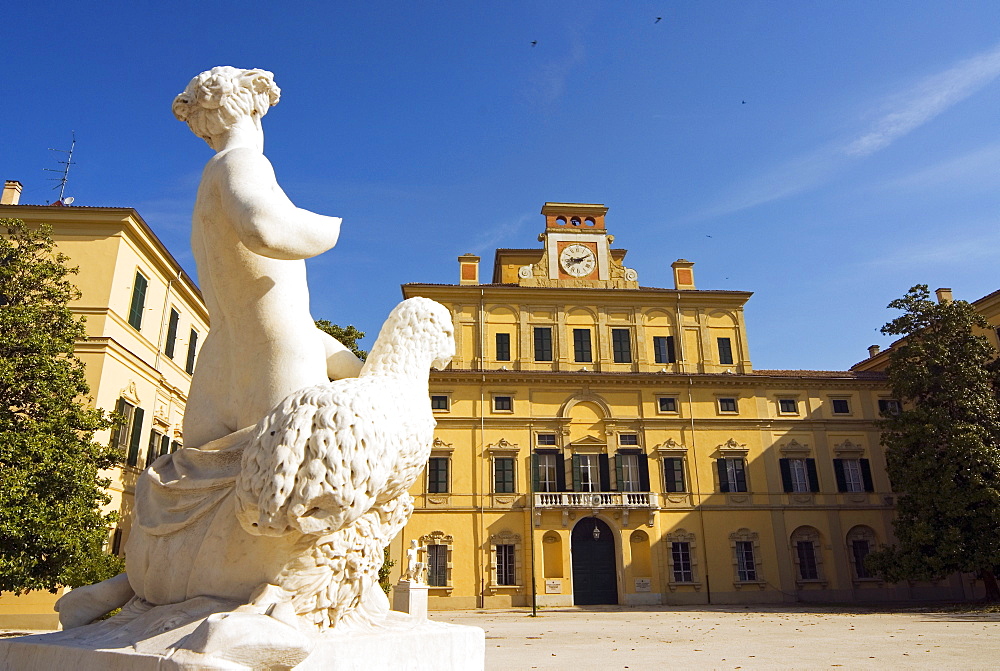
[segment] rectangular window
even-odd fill
[[[498,585],[512,586],[516,584],[515,575],[515,546],[511,544],[499,544],[495,546],[496,558],[496,573]]]
[[[725,493],[738,492],[748,492],[745,468],[745,461],[742,457],[730,458],[719,458],[717,461],[717,468],[720,484],[720,491]]]
[[[640,455],[636,454],[626,454],[620,453],[616,455],[616,466],[617,490],[621,492],[633,492],[642,491],[640,474],[639,470]]]
[[[448,493],[448,472],[449,458],[445,457],[430,457],[428,463],[428,493]]]
[[[446,395],[431,395],[431,409],[437,411],[449,411],[449,397]]]
[[[637,434],[623,433],[619,435],[619,444],[627,446],[638,446],[638,438]]]
[[[720,413],[737,413],[738,411],[737,400],[734,398],[719,398],[718,401]]]
[[[515,489],[514,468],[514,457],[496,457],[494,460],[494,493],[501,494],[509,494],[514,493]]]
[[[140,407],[135,407],[132,413],[131,424],[129,431],[129,445],[126,460],[126,464],[130,466],[137,466],[140,447],[144,410]]]
[[[666,492],[671,493],[686,492],[683,463],[683,457],[669,457],[663,459],[664,479],[664,487]]]
[[[629,329],[611,329],[612,337],[613,359],[615,363],[632,363],[631,344],[631,333]]]
[[[552,343],[552,331],[551,327],[534,327],[534,360],[541,362],[553,360]]]
[[[119,421],[112,433],[112,445],[126,454],[125,464],[132,466],[137,466],[139,456],[144,410],[131,404],[122,397],[116,403],[115,411],[119,416]]]
[[[847,399],[832,399],[832,409],[834,414],[850,414],[850,408],[849,403]]]
[[[129,313],[128,318],[128,323],[137,330],[141,330],[144,308],[145,298],[148,284],[148,280],[137,270],[132,289],[132,293]]]
[[[733,364],[734,362],[732,350],[731,339],[727,337],[719,337],[717,341],[719,356],[719,363],[725,365]]]
[[[782,478],[783,488],[786,493],[819,492],[818,476],[814,458],[790,458],[778,460]]]
[[[783,414],[798,414],[797,400],[793,399],[779,399],[779,412]]]
[[[813,541],[797,541],[796,546],[799,569],[800,579],[805,580],[814,580],[818,579],[818,569],[815,551],[815,547]]]
[[[880,399],[878,402],[878,407],[880,415],[885,416],[895,416],[901,414],[901,405],[898,400],[890,399]]]
[[[179,312],[175,309],[171,308],[170,312],[164,352],[171,359],[174,357],[177,332],[179,321]]]
[[[161,453],[163,442],[165,439],[169,450],[169,438],[160,432],[154,429],[150,433],[149,441],[147,447],[147,452],[145,460],[145,466],[147,467],[151,465]]]
[[[427,547],[427,576],[428,586],[435,587],[447,587],[447,562],[448,546],[441,544],[429,544]]]
[[[654,336],[653,340],[654,362],[662,364],[669,363],[675,363],[677,359],[676,354],[674,336]]]
[[[677,413],[677,399],[674,397],[658,397],[658,410],[662,413]]]
[[[168,435],[163,435],[161,438],[158,456],[162,456],[169,453],[171,450],[171,441]]]
[[[868,540],[852,540],[851,547],[854,567],[857,578],[862,579],[866,579],[872,577],[865,564],[865,559],[871,551],[870,545]]]
[[[562,490],[560,482],[562,476],[561,472],[561,459],[559,454],[552,452],[540,453],[535,453],[536,480],[535,491],[545,493],[558,492]]]
[[[573,329],[574,349],[574,357],[575,362],[592,362],[591,333],[590,329]]]
[[[744,582],[757,581],[757,575],[754,557],[753,541],[736,541],[737,574],[739,582]]]
[[[853,493],[868,492],[874,491],[869,459],[861,459],[834,459],[833,464],[839,492]]]
[[[693,573],[691,563],[690,542],[671,542],[671,549],[673,582],[693,582]]]
[[[574,464],[574,490],[580,492],[595,492],[601,490],[600,484],[601,482],[598,455],[589,454],[582,454],[573,456]]]
[[[536,441],[536,445],[552,446],[556,445],[556,434],[537,434]]]
[[[505,395],[498,395],[493,397],[493,408],[494,412],[512,412],[512,397]]]
[[[496,353],[496,361],[511,361],[510,337],[510,333],[497,333],[495,337]]]
[[[195,366],[196,347],[198,339],[198,332],[191,328],[189,339],[185,369],[188,374],[193,374]]]

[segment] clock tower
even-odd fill
[[[635,271],[622,265],[626,250],[610,248],[615,238],[606,231],[605,218],[608,208],[600,204],[546,202],[541,211],[545,218],[545,229],[538,239],[545,244],[542,250],[498,250],[494,268],[494,282],[505,283],[515,279],[519,286],[555,286],[605,288],[638,288],[637,275]]]

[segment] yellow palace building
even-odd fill
[[[673,288],[644,287],[605,227],[606,207],[595,204],[545,203],[541,248],[496,250],[491,281],[482,282],[479,256],[459,256],[459,284],[405,284],[404,297],[427,296],[450,307],[456,325],[457,355],[448,369],[431,373],[431,401],[439,426],[424,480],[413,489],[417,510],[392,548],[398,575],[404,548],[414,539],[425,549],[431,608],[500,607],[538,605],[754,603],[964,598],[974,590],[970,577],[957,576],[932,584],[886,584],[867,572],[863,557],[892,538],[893,503],[876,421],[896,407],[880,371],[754,370],[743,313],[750,292],[696,289],[693,263],[682,259],[673,263]]]
[[[118,526],[109,530],[108,551],[118,554],[124,547],[130,526],[136,478],[143,468],[161,454],[177,449],[183,442],[182,420],[191,378],[199,349],[209,329],[208,314],[199,289],[137,212],[131,208],[20,205],[21,183],[7,180],[0,201],[0,218],[17,218],[29,224],[49,223],[57,250],[69,257],[69,265],[80,267],[77,275],[70,277],[82,296],[69,305],[75,314],[86,318],[87,339],[77,344],[75,353],[86,365],[86,375],[94,405],[110,412],[117,411],[127,420],[122,427],[94,435],[98,442],[112,441],[120,447],[126,464],[105,475],[111,478],[109,510],[120,511]],[[51,607],[58,595],[35,591],[21,597],[0,593],[0,627],[55,627],[58,619]]]

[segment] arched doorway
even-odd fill
[[[574,528],[571,537],[571,549],[574,605],[618,604],[617,576],[615,542],[611,528],[601,520],[595,517],[581,519]]]

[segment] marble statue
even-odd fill
[[[419,553],[428,551],[426,546],[419,546],[418,540],[411,540],[410,546],[406,551],[407,563],[407,567],[404,573],[404,579],[410,580],[418,583],[423,582],[423,575],[425,568],[425,563],[419,561]]]
[[[470,652],[482,669],[482,633],[389,612],[387,599],[377,583],[384,549],[410,517],[413,505],[408,491],[429,458],[435,424],[428,395],[429,369],[447,365],[455,351],[452,320],[446,307],[426,298],[410,298],[393,309],[363,365],[342,345],[316,328],[309,312],[304,259],[330,249],[337,241],[341,220],[296,208],[282,191],[264,154],[261,119],[280,94],[269,72],[218,67],[196,76],[174,102],[173,112],[217,152],[205,167],[193,214],[192,245],[212,327],[198,358],[184,419],[185,448],[157,459],[137,480],[133,523],[126,547],[126,573],[99,584],[70,591],[57,602],[64,631],[37,637],[51,668],[65,664],[80,668],[112,668],[105,651],[126,651],[129,668],[314,668],[354,668],[362,658],[370,668],[391,668],[391,649],[373,650],[355,641],[388,634],[407,658],[435,640],[454,649],[455,668],[468,666]],[[0,669],[18,668],[28,647],[0,642]],[[122,612],[102,622],[88,624],[118,606]],[[71,650],[95,650],[81,662]],[[439,654],[426,665],[441,668]]]

